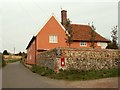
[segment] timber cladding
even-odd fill
[[[118,63],[120,62],[120,50],[102,49],[82,49],[66,48],[56,48],[49,51],[46,51],[42,53],[37,55],[37,65],[38,65],[50,68],[51,69],[56,70],[56,66],[57,68],[58,69],[77,69],[86,71],[87,70],[98,70],[106,68],[104,69],[106,69],[118,67]],[[61,64],[61,59],[63,59],[64,57],[64,61],[65,63],[63,67]]]

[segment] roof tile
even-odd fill
[[[72,33],[73,37],[72,37],[74,41],[92,41],[90,40],[91,36],[90,33],[92,29],[90,26],[86,25],[75,24],[71,24],[72,31],[73,35]],[[95,33],[95,41],[104,42],[110,42],[110,41],[103,37],[99,34],[96,32]]]

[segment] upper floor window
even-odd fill
[[[50,35],[49,38],[49,43],[58,43],[58,36],[56,35]]]
[[[87,46],[87,43],[85,42],[80,42],[80,46]]]

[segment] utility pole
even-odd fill
[[[14,55],[15,53],[15,46],[14,48]]]
[[[60,6],[61,10],[62,12],[62,6]]]

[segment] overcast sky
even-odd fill
[[[35,35],[42,27],[51,15],[53,12],[54,14],[61,23],[61,8],[67,10],[67,12],[68,18],[73,22],[71,23],[80,24],[86,24],[94,22],[94,26],[96,27],[96,31],[104,37],[108,39],[112,39],[110,37],[111,28],[116,25],[118,25],[118,0],[103,0],[99,1],[93,0],[65,0],[43,0],[45,1],[39,0],[0,0],[0,51],[2,51],[6,48],[9,52],[13,52],[15,46],[15,48],[16,52],[23,51],[25,51],[25,49],[33,35]]]

